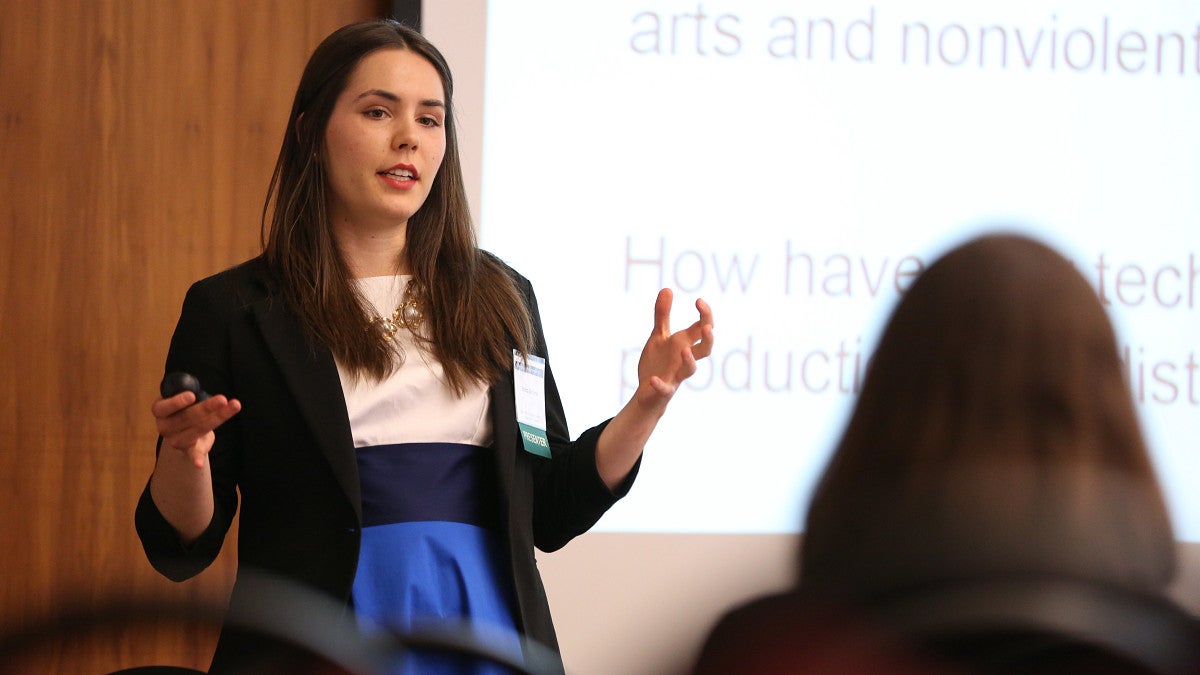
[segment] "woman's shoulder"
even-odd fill
[[[246,287],[265,284],[268,275],[268,271],[265,260],[261,255],[226,268],[196,281],[192,284],[192,288],[227,288],[237,286]]]
[[[263,257],[259,256],[227,268],[194,282],[188,290],[188,298],[202,298],[232,306],[244,306],[270,296],[272,286],[270,273]]]
[[[527,278],[501,258],[495,254],[489,251],[480,249],[481,256],[485,267],[490,267],[502,271],[509,276],[518,289],[528,296],[532,291],[532,284]]]

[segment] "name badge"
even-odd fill
[[[514,375],[515,397],[518,424],[524,447],[527,452],[547,458],[551,457],[550,447],[546,430],[545,405],[545,359],[534,355],[523,355],[514,349]]]

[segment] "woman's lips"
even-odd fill
[[[410,165],[398,165],[383,171],[377,173],[388,185],[402,189],[412,187],[416,182],[419,177],[419,175],[415,168]]]

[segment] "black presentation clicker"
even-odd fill
[[[184,391],[191,391],[195,394],[197,403],[207,400],[209,396],[201,387],[199,380],[192,374],[179,371],[166,373],[160,385],[160,395],[164,398],[168,398]]]

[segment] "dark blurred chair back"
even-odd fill
[[[874,605],[872,613],[882,624],[925,653],[960,666],[973,673],[1117,673],[1159,675],[1195,675],[1200,672],[1200,621],[1167,599],[1112,587],[1057,580],[1036,580],[951,585],[905,594]]]
[[[49,649],[53,662],[57,651],[69,651],[72,642],[83,636],[101,633],[119,640],[121,632],[156,625],[208,625],[234,631],[240,639],[252,640],[253,663],[228,665],[221,672],[252,675],[373,675],[391,672],[410,652],[441,653],[500,665],[519,675],[561,675],[561,661],[555,652],[537,642],[521,637],[522,654],[514,654],[493,647],[496,643],[476,626],[448,624],[410,633],[361,630],[351,612],[331,598],[272,575],[242,569],[238,578],[250,602],[237,606],[172,602],[123,597],[82,610],[70,607],[0,633],[0,673],[19,672],[13,664],[28,664],[30,656]],[[107,672],[107,675],[191,675],[204,672],[180,666],[144,665]],[[86,672],[79,675],[100,675]]]

